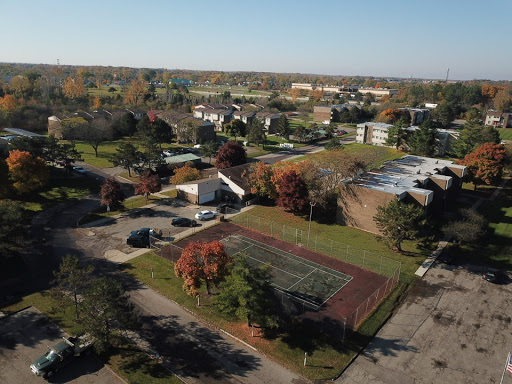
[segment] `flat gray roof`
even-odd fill
[[[34,137],[44,137],[44,135],[41,135],[33,132],[27,131],[23,129],[15,128],[4,128],[3,130],[10,133],[21,136]]]

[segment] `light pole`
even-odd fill
[[[307,246],[309,246],[309,241],[310,237],[311,225],[312,215],[313,207],[317,204],[315,203],[310,201],[309,203],[310,205],[310,215],[309,219],[308,234]]]

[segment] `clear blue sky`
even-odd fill
[[[512,80],[512,59],[510,19],[512,0],[429,0],[342,0],[290,1],[286,0],[226,1],[191,0],[187,1],[157,0],[134,1],[128,0],[47,1],[35,0],[0,0],[3,37],[0,41],[0,62],[16,62],[56,64],[58,58],[61,64],[232,71],[255,71],[309,73],[337,75],[360,75],[443,78],[450,67],[450,79],[475,79]]]

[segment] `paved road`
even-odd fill
[[[188,383],[243,383],[252,384],[275,383],[292,383],[299,384],[308,382],[241,343],[236,341],[220,332],[215,328],[206,326],[193,315],[154,291],[143,285],[129,291],[131,298],[141,313],[144,326],[141,336],[150,343],[157,346],[155,350],[163,357],[163,364],[181,377]]]

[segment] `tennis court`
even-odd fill
[[[248,262],[254,266],[269,265],[272,278],[272,284],[278,289],[287,294],[305,301],[316,309],[320,307],[352,280],[351,276],[294,255],[290,253],[250,238],[237,234],[226,237],[222,240],[228,253],[234,256],[243,252],[248,256]]]

